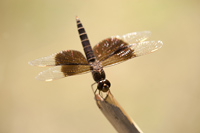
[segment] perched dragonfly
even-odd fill
[[[80,38],[86,57],[80,52],[75,50],[68,50],[59,52],[46,57],[43,57],[29,62],[30,65],[42,67],[55,66],[39,73],[36,79],[40,80],[49,81],[66,77],[79,74],[85,73],[91,71],[94,80],[97,84],[97,88],[99,91],[107,92],[112,84],[106,79],[105,73],[103,67],[117,64],[132,58],[151,53],[161,48],[163,44],[162,41],[145,41],[152,34],[148,31],[138,32],[129,33],[122,36],[113,36],[109,38],[103,40],[94,46],[94,48],[92,49],[85,30],[80,20],[76,17],[78,31]]]

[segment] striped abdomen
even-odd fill
[[[82,23],[80,22],[79,18],[76,18],[77,24],[77,26],[78,30],[82,45],[83,45],[84,51],[87,58],[87,61],[90,62],[94,62],[95,61],[95,57],[89,41],[86,33],[84,28],[83,27]]]

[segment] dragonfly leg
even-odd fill
[[[93,87],[96,83],[96,82],[92,84],[91,87],[93,91],[94,94],[96,94],[97,88],[94,92],[94,88]]]

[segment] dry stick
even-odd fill
[[[142,132],[139,128],[134,122],[126,113],[116,100],[115,100],[113,95],[109,92],[108,92],[106,97],[104,98],[103,98],[98,94],[95,95],[95,99],[98,106],[101,111],[104,115],[118,132],[121,133],[142,133]]]

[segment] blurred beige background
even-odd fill
[[[0,72],[0,133],[78,133],[83,132],[85,133],[116,132],[110,124],[97,108],[90,85],[94,82],[90,73],[66,78],[51,82],[43,82],[35,80],[35,76],[41,71],[45,70],[45,68],[32,67],[28,65],[28,61],[54,53],[63,50],[74,49],[83,52],[76,25],[75,16],[78,15],[87,31],[90,41],[93,46],[104,38],[116,35],[122,35],[131,32],[148,30],[152,32],[151,40],[162,40],[164,44],[162,48],[154,53],[133,59],[118,65],[111,67],[105,69],[108,78],[112,84],[111,90],[118,101],[144,132],[149,133],[200,133],[200,108],[199,104],[200,100],[200,52],[200,2],[197,0],[180,0],[176,1],[172,0],[112,0],[108,1],[86,0],[62,0],[58,1],[54,0],[0,0],[0,51],[1,55]]]

